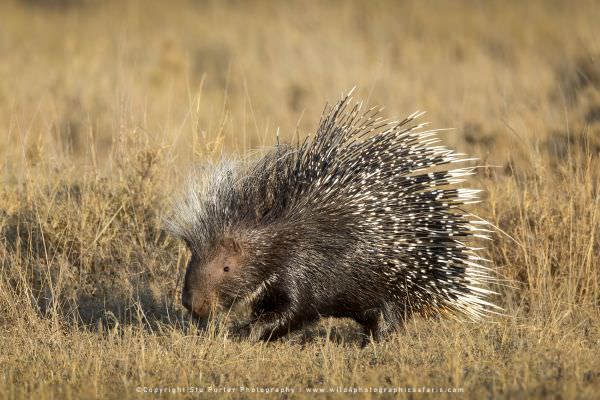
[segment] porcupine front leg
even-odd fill
[[[309,315],[298,305],[301,304],[296,294],[300,292],[294,289],[292,282],[287,281],[287,285],[284,285],[278,289],[271,288],[261,299],[254,304],[253,309],[253,319],[249,325],[249,333],[248,337],[255,340],[262,340],[266,341],[275,340],[301,327],[304,323],[311,319]]]
[[[301,321],[295,316],[295,312],[290,311],[282,313],[272,313],[264,314],[257,318],[250,326],[249,339],[267,341],[275,340],[286,335],[290,332],[297,329],[301,325]]]
[[[240,339],[261,340],[265,341],[274,340],[286,334],[290,331],[294,329],[294,325],[290,323],[292,319],[286,314],[279,314],[269,313],[254,317],[255,318],[234,322],[229,327],[229,333],[235,338]]]

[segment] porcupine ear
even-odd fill
[[[228,253],[233,254],[240,254],[242,251],[242,246],[239,241],[235,239],[230,237],[226,237],[221,240],[221,245]]]

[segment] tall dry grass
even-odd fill
[[[600,203],[600,8],[595,1],[506,3],[502,2],[295,2],[127,1],[25,0],[0,3],[0,370],[0,394],[8,398],[127,398],[152,396],[135,388],[213,387],[290,388],[305,395],[308,388],[458,388],[471,398],[596,398],[600,389]],[[497,287],[505,316],[478,323],[413,319],[404,332],[361,349],[353,323],[331,320],[282,341],[267,344],[231,341],[213,325],[204,331],[187,318],[178,301],[187,250],[161,231],[161,222],[180,183],[194,164],[218,159],[223,154],[241,154],[282,141],[303,137],[314,129],[324,104],[356,85],[367,103],[385,105],[387,116],[400,116],[422,108],[435,126],[457,128],[443,136],[444,143],[481,158],[484,165],[475,182],[488,194],[475,211],[499,227],[486,252],[492,266],[509,285]],[[160,397],[195,397],[203,394],[164,394]],[[240,392],[220,395],[238,399]],[[455,397],[453,392],[434,396]]]

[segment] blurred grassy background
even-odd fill
[[[0,50],[3,62],[0,68],[0,125],[4,131],[0,150],[35,155],[35,147],[44,147],[44,154],[87,157],[93,142],[99,163],[106,159],[115,140],[124,128],[137,127],[170,146],[176,145],[179,158],[221,147],[220,136],[226,149],[240,152],[272,142],[278,126],[283,139],[312,131],[326,100],[332,101],[355,85],[369,102],[384,105],[392,115],[401,115],[424,108],[437,126],[458,128],[448,139],[455,146],[461,138],[482,145],[481,153],[503,163],[511,142],[522,142],[533,136],[540,142],[567,129],[580,132],[585,124],[598,122],[597,99],[587,97],[599,81],[596,56],[599,51],[597,2],[534,2],[520,3],[465,1],[459,5],[433,1],[413,2],[223,2],[174,0],[167,5],[159,1],[3,1]],[[194,135],[199,135],[194,149],[190,144]]]
[[[469,397],[594,397],[600,389],[600,270],[600,4],[596,1],[472,1],[274,2],[212,1],[8,0],[0,4],[0,386],[5,396],[20,398],[136,397],[135,386],[427,386],[462,386]],[[333,102],[354,86],[369,105],[384,105],[387,117],[402,117],[420,108],[434,127],[456,128],[441,135],[445,144],[480,158],[485,166],[475,182],[488,193],[477,212],[501,228],[486,252],[500,275],[511,281],[514,288],[501,287],[497,300],[508,316],[480,324],[414,320],[392,340],[360,349],[349,322],[328,321],[299,337],[273,344],[234,343],[214,332],[207,336],[191,325],[179,304],[179,288],[187,254],[183,247],[162,233],[161,224],[171,198],[192,165],[216,159],[222,154],[243,154],[280,141],[288,142],[313,132],[326,102]]]

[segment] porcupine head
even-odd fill
[[[237,166],[232,163],[223,162],[218,166],[209,167],[208,174],[196,174],[188,184],[189,193],[176,207],[175,219],[170,221],[172,228],[185,242],[191,254],[186,270],[182,292],[182,304],[197,318],[207,318],[211,312],[227,310],[233,306],[246,300],[268,277],[263,269],[253,267],[259,259],[261,252],[251,227],[235,220],[233,207],[240,200],[234,198],[238,193],[235,180],[240,179]]]
[[[196,172],[187,185],[188,191],[176,205],[176,209],[168,223],[168,228],[185,242],[191,254],[186,270],[182,292],[182,303],[196,318],[205,318],[216,311],[227,311],[236,305],[247,304],[258,297],[285,257],[285,250],[279,243],[281,239],[267,221],[269,211],[274,212],[275,193],[266,193],[274,188],[273,182],[265,181],[263,174],[266,168],[271,168],[272,157],[265,156],[259,168],[257,163],[250,169],[232,161],[222,161],[217,165]]]

